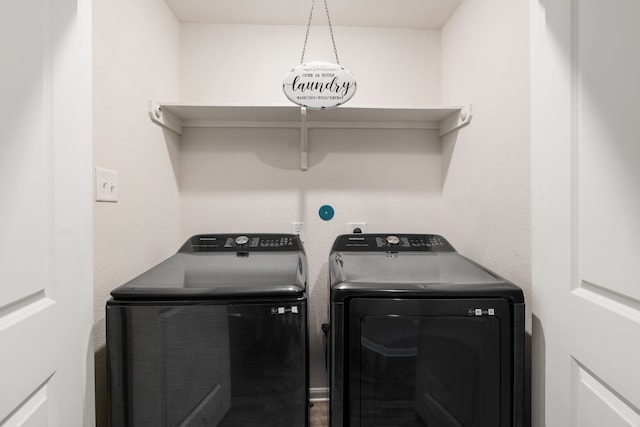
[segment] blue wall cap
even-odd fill
[[[318,213],[321,219],[325,221],[327,221],[331,220],[334,216],[335,212],[333,207],[329,205],[324,205],[322,206],[321,206]]]

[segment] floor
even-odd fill
[[[328,401],[314,401],[311,409],[310,420],[310,427],[328,427]]]

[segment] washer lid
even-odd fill
[[[113,290],[111,294],[115,300],[199,299],[219,299],[261,297],[292,297],[303,296],[306,290],[307,274],[306,258],[298,237],[294,235],[212,235],[194,236],[185,243],[178,253],[125,284]],[[265,245],[259,246],[259,242],[269,242],[269,246]],[[251,246],[257,237],[258,246]],[[230,238],[233,244],[227,245]],[[203,242],[208,242],[206,248]]]

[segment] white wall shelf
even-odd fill
[[[192,127],[231,128],[295,128],[301,130],[301,170],[307,170],[308,128],[355,129],[437,129],[442,136],[468,125],[472,118],[472,106],[456,107],[353,107],[343,106],[328,110],[312,110],[293,105],[248,106],[232,105],[195,105],[160,103],[149,101],[149,113],[152,121],[163,127],[181,135],[184,128]]]

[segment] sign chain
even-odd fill
[[[312,21],[315,0],[312,0],[308,23],[303,47],[301,57],[300,64],[304,63],[304,58],[306,50],[308,39],[309,34]],[[324,0],[325,9],[331,37],[335,56],[336,60],[336,64],[340,64],[334,35],[332,25],[330,18],[328,5],[326,0]]]

